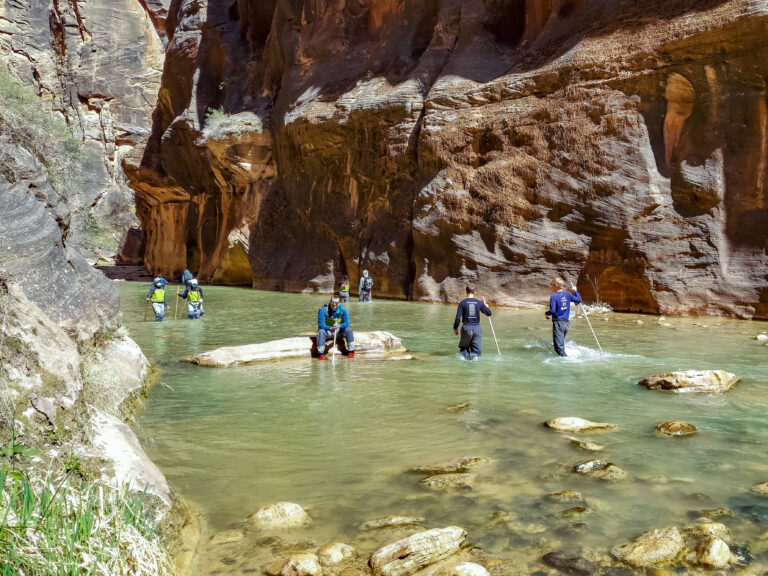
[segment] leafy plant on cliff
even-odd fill
[[[234,115],[227,114],[222,107],[215,109],[208,109],[205,115],[205,121],[202,133],[205,140],[220,140],[233,137],[240,137],[247,133],[254,132],[261,134],[263,131],[263,123],[260,117],[253,113],[249,112],[241,113]]]
[[[3,126],[3,136],[27,149],[45,168],[49,182],[60,197],[65,197],[78,192],[84,181],[84,165],[92,160],[83,152],[81,136],[58,114],[39,97],[32,86],[25,86],[14,77],[6,67],[0,65],[0,120]]]

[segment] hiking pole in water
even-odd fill
[[[335,357],[337,352],[336,343],[337,334],[338,330],[337,326],[333,333],[334,336],[333,341],[332,358],[332,362],[335,363]]]
[[[580,304],[582,312],[595,339],[599,349],[601,353],[603,352],[602,348],[597,337],[589,319],[585,307],[584,309],[583,302]],[[573,291],[577,291],[576,286],[571,282],[571,287]]]
[[[498,355],[501,356],[500,350],[493,326],[490,316],[489,317],[489,322],[492,332],[497,349]],[[483,297],[483,302],[486,307],[487,307],[487,303],[485,299],[485,297]]]
[[[179,295],[179,289],[177,286],[177,290],[176,295],[177,296],[175,305],[174,320],[178,319],[177,318],[178,305]]]

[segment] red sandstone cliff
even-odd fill
[[[768,98],[768,7],[756,0],[233,0],[229,2],[183,0],[172,3],[165,26],[169,41],[152,133],[144,154],[126,163],[144,233],[146,267],[173,275],[188,267],[208,280],[290,290],[331,290],[334,277],[346,272],[355,280],[364,267],[376,277],[379,295],[437,300],[458,299],[468,278],[499,303],[543,298],[555,273],[575,279],[588,299],[594,289],[617,309],[664,313],[721,313],[768,318]]]

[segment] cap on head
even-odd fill
[[[154,284],[161,284],[162,282],[162,278],[160,277],[155,277],[153,281]]]
[[[190,284],[196,286],[198,284],[198,280],[194,278],[193,277],[190,281]]]

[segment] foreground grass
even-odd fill
[[[145,508],[146,495],[117,490],[102,484],[82,482],[78,487],[67,477],[59,479],[34,480],[24,474],[0,470],[0,576],[146,575],[161,576],[173,574],[173,569],[154,529],[154,520]]]

